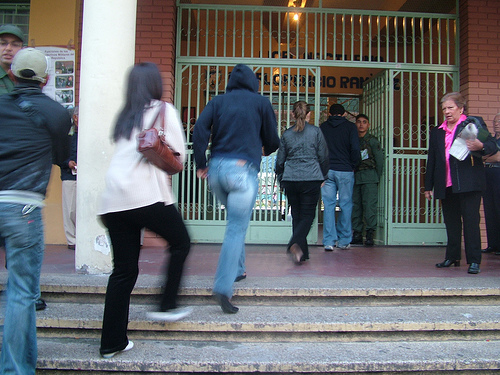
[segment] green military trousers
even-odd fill
[[[363,233],[363,218],[366,225],[365,229],[375,231],[377,226],[378,187],[378,183],[367,183],[365,184],[355,184],[353,188],[353,198],[352,221],[352,228],[354,232]]]

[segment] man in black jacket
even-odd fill
[[[322,189],[322,196],[324,205],[323,238],[324,247],[325,251],[333,251],[334,246],[344,250],[349,249],[352,238],[352,228],[351,217],[353,204],[352,199],[354,180],[354,171],[360,160],[360,150],[358,134],[355,124],[345,119],[345,108],[340,104],[333,104],[330,108],[330,117],[320,126],[328,146],[330,163],[328,177]],[[336,224],[335,213],[337,202],[337,192],[340,210]]]
[[[39,281],[44,249],[43,224],[41,211],[53,163],[58,164],[68,157],[67,135],[71,125],[69,114],[63,107],[42,93],[41,88],[45,84],[47,76],[47,59],[43,53],[31,47],[17,52],[12,64],[10,75],[16,86],[13,92],[0,96],[0,179],[0,237],[4,240],[8,273],[7,299],[4,324],[2,350],[0,358],[0,373],[34,374],[37,360],[35,301],[39,292]]]
[[[66,240],[68,249],[75,250],[76,240],[76,205],[77,183],[77,155],[78,133],[78,105],[71,110],[73,125],[69,135],[70,153],[69,158],[64,161],[60,166],[61,171],[62,189],[62,200],[63,222]]]

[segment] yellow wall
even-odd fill
[[[30,9],[29,38],[28,45],[37,47],[42,46],[63,46],[65,47],[77,45],[78,31],[78,24],[80,4],[80,0],[31,0]],[[48,188],[46,202],[46,206],[43,211],[45,226],[45,242],[48,244],[66,244],[62,220],[60,168],[54,165]]]
[[[74,45],[78,35],[75,31],[78,24],[77,20],[79,16],[79,0],[31,0],[30,9],[29,42],[29,46],[63,46]]]

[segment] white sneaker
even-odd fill
[[[177,321],[191,314],[193,309],[190,307],[179,307],[177,308],[168,310],[164,312],[158,311],[160,312],[147,312],[147,317],[153,320],[157,320],[171,322]]]
[[[342,250],[346,250],[350,249],[351,245],[350,247],[350,244],[348,244],[346,245],[338,246],[338,248]]]
[[[334,250],[334,246],[326,245],[328,246],[324,246],[324,250],[327,252],[332,252]]]
[[[122,350],[121,350],[114,352],[105,354],[101,354],[103,358],[104,358],[108,359],[113,357],[117,354],[131,350],[134,346],[134,344],[133,342],[129,340],[127,346]]]

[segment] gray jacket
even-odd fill
[[[327,144],[321,131],[318,127],[306,123],[303,132],[298,132],[294,131],[294,126],[286,130],[282,135],[276,161],[276,171],[279,181],[324,181],[327,177],[329,166],[328,151]]]

